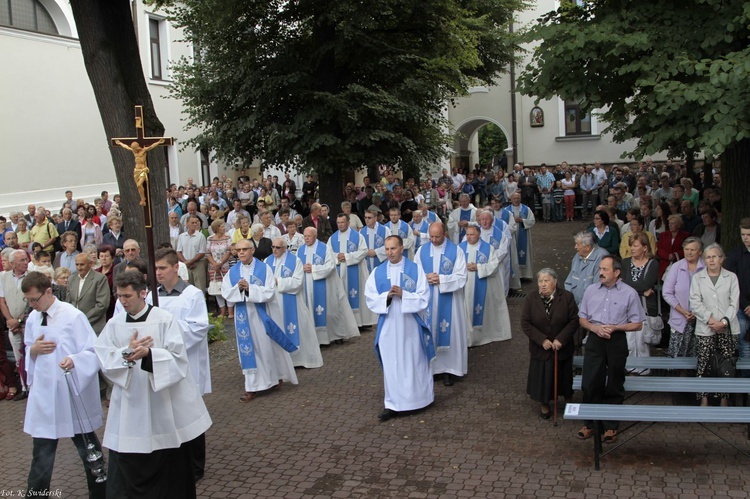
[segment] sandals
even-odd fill
[[[594,435],[594,430],[585,426],[579,430],[577,434],[577,438],[584,440],[590,438]]]
[[[606,430],[602,437],[602,442],[606,444],[612,443],[616,442],[618,437],[617,438],[618,433],[617,430]]]
[[[246,392],[245,395],[244,395],[240,397],[240,401],[244,403],[247,403],[254,399],[256,395],[254,392]]]

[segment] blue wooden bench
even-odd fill
[[[743,454],[750,457],[748,453],[706,426],[705,423],[750,423],[750,407],[707,407],[685,406],[637,405],[595,404],[567,404],[564,414],[564,419],[575,420],[589,420],[597,422],[597,426],[594,430],[594,462],[596,471],[600,469],[600,459],[604,456],[628,442],[657,422],[696,423],[730,445]],[[650,423],[647,427],[621,442],[606,452],[602,454],[601,427],[601,421],[625,421]],[[750,440],[750,424],[748,430],[748,440]],[[682,378],[690,380],[696,380],[700,378]],[[695,386],[689,391],[698,391]]]

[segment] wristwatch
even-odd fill
[[[727,319],[722,317],[721,322],[725,327],[728,327],[729,325],[729,323]]]

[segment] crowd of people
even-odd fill
[[[29,204],[28,212],[0,218],[0,238],[4,271],[0,276],[0,307],[16,365],[0,354],[1,380],[8,388],[6,400],[30,398],[26,429],[35,439],[29,490],[43,490],[52,474],[44,465],[55,448],[42,441],[72,436],[77,446],[102,424],[99,410],[85,428],[71,419],[69,404],[57,409],[64,423],[51,432],[30,413],[45,394],[32,386],[40,376],[40,355],[52,355],[67,333],[56,310],[85,321],[92,333],[64,357],[58,352],[53,359],[66,372],[76,368],[82,383],[95,383],[111,404],[103,446],[110,449],[110,488],[138,493],[153,487],[169,487],[178,479],[202,477],[205,458],[205,436],[210,420],[202,402],[186,409],[189,400],[211,392],[207,333],[209,325],[207,301],[216,304],[214,315],[234,319],[244,390],[239,399],[245,404],[285,383],[298,383],[294,367],[323,367],[322,346],[341,343],[375,326],[376,353],[383,370],[385,395],[381,421],[427,408],[434,400],[434,380],[450,386],[468,374],[468,348],[512,338],[507,296],[522,296],[521,281],[537,278],[538,291],[526,297],[520,326],[530,340],[529,396],[540,405],[540,416],[548,419],[554,393],[571,398],[573,348],[585,340],[583,401],[622,403],[626,357],[650,354],[645,325],[650,317],[668,317],[670,356],[698,356],[698,375],[703,374],[711,350],[732,351],[739,334],[741,354],[750,357],[750,342],[744,340],[750,309],[749,275],[750,219],[742,220],[743,247],[732,252],[725,263],[720,245],[720,176],[695,186],[682,165],[647,162],[633,168],[613,166],[607,172],[600,164],[530,168],[517,163],[507,175],[501,170],[477,167],[464,175],[459,167],[434,179],[400,179],[390,170],[379,180],[345,185],[340,211],[318,201],[325,197],[311,175],[299,190],[292,178],[251,179],[241,170],[237,179],[215,178],[210,185],[171,185],[167,191],[170,241],[162,243],[153,263],[159,289],[146,289],[147,267],[139,241],[127,237],[115,195],[111,202],[106,191],[90,205],[68,193],[59,213]],[[576,254],[563,284],[551,268],[535,273],[531,230],[539,218],[543,223],[590,220],[590,228],[575,235]],[[118,421],[119,414],[155,404],[182,415],[167,425],[169,436],[156,438],[144,428],[164,414],[145,414],[143,421]],[[62,372],[47,378],[50,391],[65,388]],[[175,474],[160,474],[166,460],[185,464]],[[148,473],[134,463],[144,453],[154,458]],[[605,441],[617,440],[616,421],[606,427]],[[588,423],[577,435],[588,439],[594,428]],[[87,467],[91,494],[99,487]],[[158,312],[153,312],[153,294],[158,294]]]
[[[599,164],[570,167],[563,162],[550,172],[543,164],[535,173],[516,164],[522,196],[532,206],[541,200],[544,221],[562,221],[544,206],[546,193],[555,189],[555,182],[566,182],[568,199],[564,219],[580,218],[591,222],[587,229],[574,235],[575,252],[567,279],[559,284],[554,269],[542,269],[538,274],[539,293],[528,297],[522,313],[522,328],[529,338],[531,357],[527,390],[532,399],[540,404],[540,416],[548,419],[555,392],[569,401],[572,394],[572,359],[574,348],[585,344],[582,384],[583,403],[623,403],[626,358],[649,356],[653,346],[662,345],[671,357],[697,357],[696,376],[708,376],[710,360],[715,351],[730,359],[738,348],[741,357],[750,356],[747,315],[750,310],[750,259],[750,217],[742,220],[739,228],[744,244],[725,257],[721,244],[721,178],[717,172],[708,183],[700,173],[697,184],[687,175],[686,166],[669,162],[656,166],[644,161],[635,168],[612,166],[608,173]],[[604,422],[603,442],[617,441],[618,421]],[[592,436],[595,426],[590,420],[576,435],[583,440]],[[701,405],[708,405],[711,394],[701,393],[696,395]],[[723,406],[728,404],[728,394],[714,394]],[[648,369],[630,370],[630,375],[649,375]]]

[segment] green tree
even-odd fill
[[[468,86],[479,81],[489,85],[510,62],[517,48],[507,26],[514,10],[521,9],[524,0],[375,0],[368,2],[345,0],[252,1],[244,0],[186,0],[171,8],[172,19],[186,30],[186,38],[201,49],[195,61],[184,60],[175,66],[175,95],[184,102],[189,125],[200,131],[191,145],[211,148],[224,160],[261,158],[266,164],[319,174],[322,196],[330,200],[341,193],[341,172],[381,164],[419,170],[432,166],[444,156],[449,142],[442,113],[448,99],[466,93]]]
[[[709,158],[720,158],[722,167],[722,199],[723,243],[727,249],[739,244],[738,219],[750,214],[750,178],[747,167],[750,162],[750,96],[746,90],[750,64],[750,9],[746,2],[735,0],[667,0],[656,2],[644,0],[585,1],[581,7],[566,1],[557,11],[546,14],[527,34],[526,41],[538,43],[530,63],[519,78],[519,87],[522,93],[542,98],[579,99],[586,110],[603,109],[601,116],[617,142],[635,139],[638,145],[622,154],[637,157],[666,150],[675,157],[702,150]]]
[[[480,165],[485,166],[492,163],[493,156],[497,156],[498,160],[502,157],[503,152],[508,148],[508,141],[502,129],[493,123],[488,123],[481,127],[478,132],[479,158]]]

